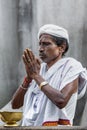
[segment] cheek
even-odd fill
[[[59,55],[60,51],[58,49],[56,50],[55,51],[55,55]]]
[[[59,49],[51,49],[47,51],[47,55],[54,57],[52,56],[58,56],[59,54]]]
[[[51,50],[52,52],[53,53],[56,55],[59,54],[59,49],[58,48],[54,48]]]

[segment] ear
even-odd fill
[[[65,52],[66,46],[66,44],[62,44],[60,47],[60,52],[63,52],[61,53]]]

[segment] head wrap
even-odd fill
[[[64,38],[66,39],[69,44],[69,38],[68,31],[65,29],[59,26],[51,24],[47,24],[43,26],[39,29],[38,36],[38,40],[40,37],[40,35],[45,34],[49,34],[57,37]]]

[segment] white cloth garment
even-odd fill
[[[64,38],[68,41],[66,42],[69,43],[69,38],[68,31],[64,28],[56,25],[50,24],[45,24],[47,25],[42,26],[39,31],[38,34],[38,40],[40,36],[40,35],[45,34],[43,33],[48,34],[58,37],[63,38]]]
[[[41,91],[40,90],[38,86],[34,80],[33,80],[25,96],[24,103],[23,113],[23,117],[22,126],[41,126],[44,122],[53,121],[57,121],[60,119],[64,119],[69,120],[71,124],[73,124],[73,120],[75,112],[76,104],[77,100],[78,92],[77,92],[72,95],[69,101],[66,106],[62,109],[60,109],[49,100],[45,94]],[[42,63],[40,73],[45,80],[54,88],[60,91],[69,83],[76,79],[78,77],[80,77],[79,85],[78,90],[79,92],[79,89],[82,90],[82,88],[80,87],[86,88],[87,82],[87,74],[86,69],[82,67],[81,63],[76,60],[72,58],[62,58],[47,70],[47,68],[46,63]],[[81,98],[84,94],[84,92],[82,96],[81,94]],[[80,93],[82,92],[81,90],[80,92]],[[82,87],[81,85],[82,83]],[[83,85],[84,83],[84,87]]]

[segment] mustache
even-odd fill
[[[45,53],[43,52],[39,52],[39,55],[45,55]]]
[[[41,53],[40,51],[39,56],[47,56],[42,52]]]

